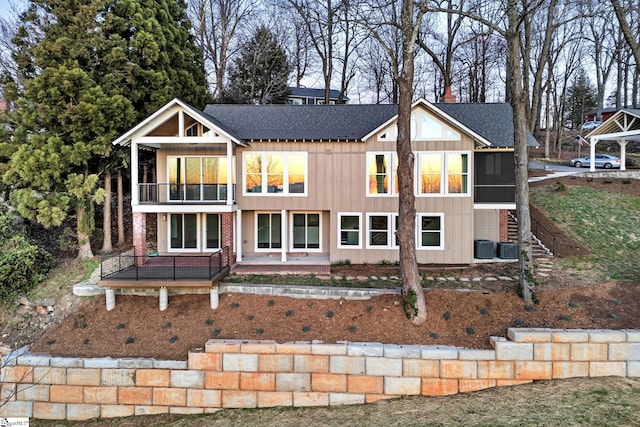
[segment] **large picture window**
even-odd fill
[[[417,191],[417,195],[469,195],[469,154],[464,152],[420,152],[417,157],[418,159],[418,168]]]
[[[229,180],[227,157],[167,157],[169,184],[169,201],[219,201],[226,200]],[[234,182],[232,170],[230,182]]]
[[[254,194],[266,194],[275,195],[279,194],[300,195],[305,195],[307,190],[306,186],[307,180],[307,153],[281,153],[245,153],[243,158],[244,162],[244,193],[249,195]]]
[[[397,180],[397,154],[390,152],[385,153],[367,153],[367,177],[368,187],[367,194],[373,196],[398,195]]]

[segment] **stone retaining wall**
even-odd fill
[[[443,346],[397,345],[374,343],[349,343],[327,344],[316,342],[278,343],[271,341],[209,340],[203,350],[190,352],[187,361],[167,361],[150,359],[72,358],[51,357],[26,353],[5,356],[0,372],[0,405],[0,416],[66,420],[78,420],[164,413],[185,414],[201,414],[225,408],[249,408],[279,406],[319,406],[367,403],[407,395],[441,396],[501,386],[510,386],[541,380],[581,377],[617,376],[640,377],[640,330],[563,330],[510,328],[507,337],[491,337],[494,350],[477,350]]]

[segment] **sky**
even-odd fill
[[[17,6],[20,10],[24,8],[28,2],[25,0],[0,0],[0,17],[5,18],[10,15],[11,7],[13,5]]]

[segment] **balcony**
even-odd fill
[[[230,258],[230,248],[226,247],[209,255],[186,256],[182,255],[172,256],[156,256],[114,255],[101,257],[100,274],[101,281],[129,281],[142,282],[146,281],[159,282],[159,286],[166,286],[161,283],[168,281],[210,281],[225,271],[229,264]],[[124,286],[121,284],[114,287]]]
[[[180,184],[158,183],[149,183],[145,184],[138,184],[139,194],[139,204],[226,204],[227,200],[227,196],[228,184]],[[235,204],[235,197],[236,185],[232,183],[232,199]]]

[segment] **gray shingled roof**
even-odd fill
[[[241,140],[359,140],[392,118],[397,114],[397,105],[393,104],[299,105],[235,105],[211,104],[205,108],[204,113],[209,116],[214,123],[219,123],[221,128]],[[513,147],[513,123],[512,110],[510,104],[456,104],[433,104],[439,109],[457,121],[491,142],[493,147]],[[529,145],[537,145],[534,138],[529,134]]]
[[[468,104],[460,103],[439,103],[433,105],[453,118],[491,142],[493,147],[513,147],[514,143],[513,112],[511,105],[507,103],[472,103]],[[539,145],[532,134],[527,133],[528,145],[533,146]]]
[[[205,108],[204,113],[223,125],[223,128],[242,140],[359,140],[376,128],[395,116],[397,109],[396,105],[372,105],[358,104],[350,105],[346,104],[334,105],[224,105],[212,104]]]

